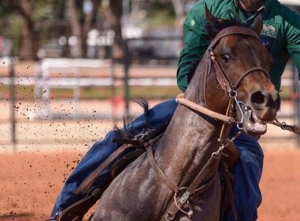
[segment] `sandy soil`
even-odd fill
[[[0,220],[6,221],[10,220],[23,221],[32,221],[45,219],[50,212],[56,197],[66,177],[74,167],[82,156],[81,152],[34,153],[24,153],[2,154],[0,156]],[[281,151],[273,151],[267,150],[265,153],[265,164],[261,187],[264,199],[263,203],[259,209],[259,220],[264,221],[296,221],[300,220],[300,190],[299,186],[300,178],[300,150]]]

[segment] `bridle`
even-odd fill
[[[216,58],[213,50],[221,39],[229,35],[245,35],[256,39],[260,42],[260,39],[256,32],[251,29],[243,27],[237,26],[233,26],[224,29],[220,31],[211,43],[208,49],[210,56],[210,67],[213,65],[215,72],[217,81],[223,90],[226,91],[230,98],[233,99],[239,110],[241,114],[241,120],[237,124],[240,130],[242,129],[241,124],[243,120],[244,116],[243,110],[246,106],[242,102],[237,99],[237,89],[245,77],[250,74],[255,73],[255,71],[261,72],[269,78],[268,72],[264,68],[258,67],[254,67],[244,72],[235,83],[232,83],[224,72]]]
[[[175,192],[173,203],[169,207],[165,215],[165,219],[169,221],[174,219],[177,213],[180,211],[190,217],[192,216],[193,212],[189,202],[190,197],[195,197],[210,187],[216,175],[207,183],[200,187],[199,186],[203,179],[205,173],[211,168],[217,168],[220,163],[220,160],[224,154],[223,150],[239,136],[240,132],[230,140],[228,139],[227,135],[232,123],[236,123],[239,125],[243,120],[244,114],[242,109],[246,107],[242,102],[237,99],[237,89],[245,77],[250,74],[254,73],[257,71],[264,73],[269,78],[268,72],[264,69],[260,67],[254,67],[244,72],[235,83],[232,83],[227,76],[216,59],[214,52],[215,47],[221,39],[229,35],[245,35],[256,39],[260,41],[259,37],[255,31],[244,27],[233,26],[224,29],[218,33],[208,48],[210,61],[207,74],[211,73],[211,69],[213,66],[218,84],[228,95],[230,97],[228,107],[225,115],[220,114],[185,99],[183,95],[179,95],[176,99],[177,102],[192,109],[200,112],[206,115],[223,121],[223,123],[218,141],[221,145],[217,151],[213,152],[209,160],[202,169],[191,184],[187,187],[182,187],[180,188],[170,184],[170,180],[162,172],[156,163],[153,156],[152,148],[147,148],[148,157],[151,167],[155,170],[157,175],[162,179],[169,188]],[[231,116],[232,111],[230,110],[233,105],[234,102],[243,116],[240,122]],[[234,216],[237,217],[237,214],[233,196],[231,192],[231,205]],[[183,206],[187,204],[189,208],[188,212],[183,210]],[[183,190],[181,197],[177,197],[179,190]],[[202,191],[198,190],[202,189]]]
[[[238,80],[234,83],[230,82],[230,81],[227,76],[222,69],[218,61],[216,60],[215,55],[213,50],[221,39],[227,36],[232,35],[244,35],[255,38],[259,41],[260,41],[260,39],[256,32],[251,29],[243,27],[237,26],[233,26],[224,29],[218,33],[208,48],[208,50],[210,54],[211,62],[209,63],[213,63],[213,64],[218,82],[222,88],[222,89],[226,91],[229,95],[233,93],[231,92],[236,90],[244,78],[251,73],[255,71],[260,71],[266,75],[269,79],[269,76],[268,71],[260,67],[254,67],[244,72]]]
[[[218,83],[221,87],[228,95],[230,98],[229,104],[235,103],[239,110],[241,114],[241,118],[238,122],[236,119],[233,120],[231,115],[227,123],[233,123],[231,122],[237,123],[239,130],[244,128],[240,125],[243,121],[244,117],[244,113],[243,109],[247,108],[244,103],[237,99],[237,90],[239,86],[245,77],[250,74],[256,73],[255,71],[261,72],[269,78],[268,71],[263,68],[259,67],[254,67],[244,72],[239,78],[236,82],[232,83],[227,76],[221,66],[217,60],[215,55],[214,50],[216,46],[222,38],[231,35],[243,35],[251,37],[256,39],[260,42],[260,39],[256,32],[251,29],[244,27],[237,26],[233,26],[224,29],[220,31],[210,44],[208,48],[210,61],[208,66],[207,75],[211,73],[212,67],[214,68],[216,78]],[[197,104],[190,105],[192,102],[184,99],[182,95],[181,95],[176,99],[178,103],[182,104],[191,108],[198,106]],[[214,113],[207,109],[204,114],[206,114],[211,117],[215,118],[218,113]],[[224,121],[224,117],[220,118],[216,118]],[[199,107],[193,110],[199,111]],[[202,110],[207,108],[201,107]]]
[[[244,114],[242,109],[248,108],[241,102],[237,98],[237,89],[246,76],[257,71],[261,72],[270,78],[268,72],[264,69],[260,67],[254,67],[244,72],[235,83],[232,83],[222,69],[218,61],[217,61],[213,50],[219,41],[225,36],[238,34],[239,35],[245,35],[256,39],[260,41],[259,36],[253,30],[242,27],[233,26],[222,30],[214,39],[208,48],[210,60],[208,71],[208,75],[211,71],[212,66],[215,72],[216,78],[218,83],[221,87],[227,93],[230,98],[226,113],[226,115],[214,112],[204,107],[185,99],[183,93],[177,96],[176,101],[180,104],[186,106],[191,109],[202,113],[215,119],[223,121],[223,123],[218,141],[220,145],[219,149],[212,153],[211,157],[191,184],[187,187],[175,188],[169,185],[170,181],[164,174],[156,172],[162,180],[169,180],[165,183],[171,190],[175,191],[174,200],[168,208],[166,213],[164,214],[167,221],[171,221],[175,219],[176,215],[179,211],[183,213],[190,218],[193,214],[193,210],[190,205],[189,200],[208,189],[211,185],[216,176],[212,177],[208,182],[199,187],[200,183],[204,180],[202,179],[207,170],[209,164],[211,168],[220,164],[220,160],[224,154],[223,150],[240,135],[241,131],[229,140],[226,131],[231,128],[231,124],[234,123],[240,124],[243,120]],[[276,118],[272,123],[276,126],[280,127],[284,130],[288,130],[300,135],[300,127],[288,125],[284,122],[280,123]],[[233,103],[237,105],[242,115],[242,120],[238,121],[232,117],[230,109]],[[159,170],[158,166],[154,161],[154,157],[152,156],[152,149],[148,148],[148,159],[153,158],[149,160],[151,165],[154,170]],[[237,221],[237,212],[234,201],[233,193],[229,192],[233,215]],[[183,190],[181,196],[177,197],[179,190]],[[184,205],[187,205],[188,211],[183,210]],[[228,191],[232,188],[227,187]],[[237,127],[241,130],[244,129]]]

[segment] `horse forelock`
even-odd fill
[[[132,139],[139,133],[136,129],[132,129],[134,125],[132,124],[133,119],[130,119],[129,124],[123,116],[123,129],[121,129],[117,126],[114,127],[114,131],[116,139],[117,138]],[[149,123],[149,104],[147,100],[141,97],[138,97],[135,99],[132,100],[143,108],[144,116],[147,129],[151,129],[152,128],[150,124]]]

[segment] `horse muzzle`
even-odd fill
[[[245,132],[251,135],[261,135],[267,132],[267,125],[265,124],[272,122],[276,117],[278,111],[280,107],[280,97],[278,91],[274,90],[271,92],[259,90],[251,93],[250,97],[242,109],[243,115],[242,120],[242,124]]]

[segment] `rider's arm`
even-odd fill
[[[205,19],[204,4],[200,1],[191,9],[184,23],[183,28],[183,38],[185,45],[180,54],[177,73],[177,83],[179,88],[183,91],[185,91],[188,85],[187,77],[190,70],[194,61],[195,61],[202,57],[206,50],[210,41],[206,33],[205,28]]]
[[[297,12],[290,10],[290,13],[289,13],[285,23],[285,27],[287,43],[287,49],[292,59],[298,70],[298,76],[300,81],[300,16]]]

